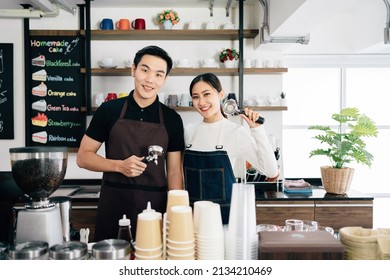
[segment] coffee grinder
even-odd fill
[[[66,147],[23,147],[19,148],[12,148],[9,150],[10,154],[12,173],[15,181],[19,187],[30,199],[30,203],[26,204],[24,209],[19,211],[17,215],[16,232],[15,240],[16,244],[32,241],[46,241],[51,246],[63,242],[63,236],[60,210],[53,201],[50,201],[49,197],[61,184],[65,176],[67,166],[68,152]]]

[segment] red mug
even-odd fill
[[[115,93],[108,93],[106,99],[105,97],[105,102],[109,101],[110,100],[117,99],[117,94]]]
[[[134,20],[131,24],[131,26],[135,29],[145,29],[146,25],[145,27],[145,20],[141,18],[138,18]]]

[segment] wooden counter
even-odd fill
[[[311,195],[287,195],[281,190],[276,192],[276,188],[269,188],[262,185],[256,185],[256,206],[257,224],[271,224],[284,225],[285,220],[289,218],[294,218],[304,220],[316,220],[322,226],[328,226],[333,228],[337,231],[341,228],[347,226],[360,226],[366,228],[372,228],[373,224],[373,202],[374,198],[359,192],[351,190],[345,195],[334,195],[326,193],[321,186],[314,187]],[[100,185],[87,185],[80,185],[80,190],[71,195],[72,201],[72,207],[71,220],[73,228],[77,229],[89,227],[91,231],[90,239],[92,240],[93,236],[99,197]],[[69,185],[65,185],[60,188],[69,187]],[[94,181],[86,183],[98,183]]]
[[[346,195],[336,195],[327,193],[321,186],[313,187],[312,193],[307,195],[299,194],[290,195],[286,194],[282,191],[270,190],[270,189],[262,191],[263,186],[256,186],[256,204],[257,224],[271,224],[284,225],[286,219],[316,220],[322,226],[326,226],[331,227],[337,231],[342,227],[351,226],[360,226],[366,228],[372,228],[373,224],[373,202],[374,198],[359,192],[352,190],[348,191]],[[262,192],[266,195],[261,196]]]

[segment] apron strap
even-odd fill
[[[222,150],[223,148],[222,130],[222,122],[223,120],[220,121],[219,135],[217,145],[215,147],[216,150]],[[195,131],[191,139],[189,144],[186,145],[186,147],[187,149],[191,147],[194,140],[198,133],[198,131],[199,127],[203,124],[199,124],[195,130]]]

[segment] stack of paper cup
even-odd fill
[[[196,259],[201,260],[223,260],[225,257],[225,252],[224,231],[222,221],[220,206],[219,204],[208,201],[198,201],[194,203],[194,221],[196,249]]]
[[[227,236],[226,255],[226,259],[231,260],[258,260],[258,237],[256,227],[256,217],[255,194],[254,184],[233,183],[233,185],[229,221]]]
[[[150,211],[145,211],[139,214],[138,213],[137,221],[135,253],[135,260],[161,260],[163,257],[162,231],[161,226],[162,214],[158,212]]]
[[[170,209],[169,223],[169,227],[167,231],[166,255],[168,260],[195,260],[195,249],[194,226],[192,212],[192,208],[189,206],[172,206]]]
[[[167,204],[166,213],[164,214],[163,221],[163,259],[166,259],[166,244],[167,232],[169,229],[169,217],[170,208],[173,206],[189,206],[189,195],[187,190],[183,190],[175,189],[176,190],[172,190],[168,191]]]
[[[189,195],[187,190],[182,190],[176,189],[178,190],[172,190],[168,191],[167,204],[166,212],[169,213],[169,211],[170,207],[179,205],[184,206],[189,206]]]

